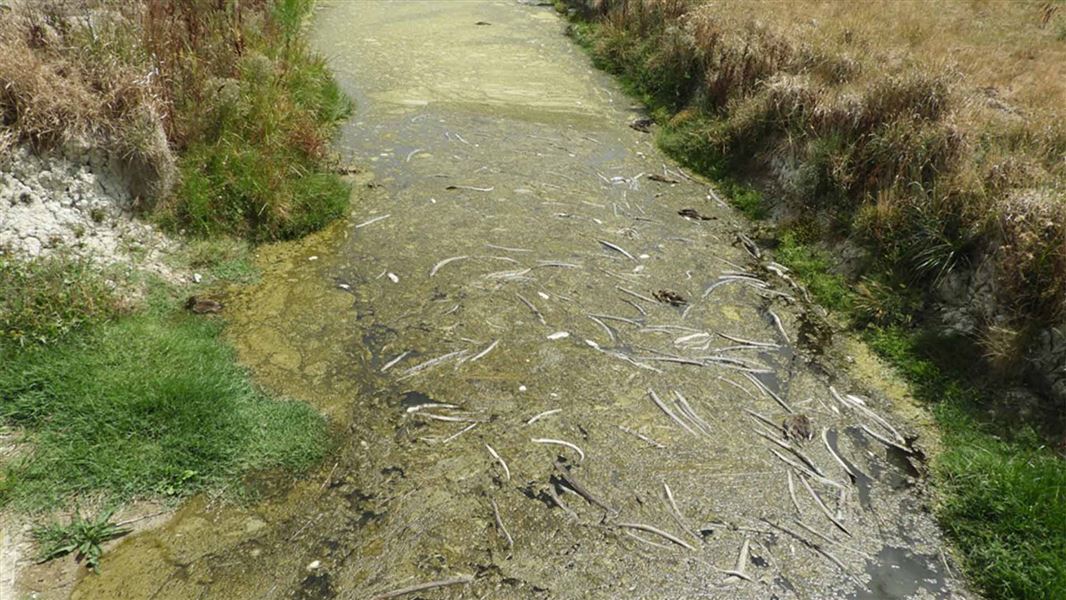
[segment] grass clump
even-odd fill
[[[97,571],[102,553],[102,543],[129,533],[130,529],[111,523],[112,510],[106,510],[92,519],[86,519],[77,513],[68,524],[52,523],[35,527],[32,533],[39,547],[38,560],[42,562],[48,561],[75,552],[78,560],[85,560],[87,567],[93,571]]]
[[[854,299],[844,276],[832,272],[830,260],[812,246],[801,242],[796,232],[785,232],[780,238],[779,245],[775,251],[775,258],[795,273],[804,283],[815,300],[824,307],[846,314],[853,308]]]
[[[24,346],[40,343],[52,343],[79,329],[109,320],[123,312],[123,306],[103,277],[86,260],[63,257],[42,259],[26,262],[0,257],[0,345]]]
[[[233,350],[220,339],[220,323],[185,315],[145,313],[95,327],[59,345],[33,347],[6,353],[0,363],[0,420],[23,431],[33,451],[3,468],[0,501],[27,508],[47,508],[81,494],[100,493],[117,502],[145,495],[184,495],[222,482],[253,469],[307,467],[323,454],[328,440],[323,419],[307,404],[269,399],[251,384],[245,371],[236,365]]]
[[[203,16],[203,8],[180,3],[172,16],[148,12],[159,21],[148,28],[148,47],[153,48],[161,66],[176,80],[186,82],[172,100],[175,116],[173,135],[181,148],[179,188],[166,207],[167,220],[198,235],[236,234],[254,241],[295,238],[312,231],[343,214],[348,202],[349,187],[337,176],[323,170],[334,124],[350,112],[350,103],[333,81],[322,58],[312,53],[301,38],[301,23],[311,3],[299,0],[283,0],[266,9],[263,26],[242,25],[234,31],[234,21],[244,24],[251,14]],[[238,53],[212,47],[227,38],[245,47]],[[188,44],[201,47],[190,59],[180,50]]]

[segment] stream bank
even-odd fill
[[[341,439],[318,473],[304,479],[267,475],[254,482],[259,501],[210,509],[205,498],[191,500],[165,527],[126,539],[104,558],[100,575],[84,578],[74,598],[374,597],[417,585],[434,585],[437,597],[821,597],[886,598],[970,597],[950,567],[921,476],[921,454],[937,450],[925,416],[882,379],[882,367],[860,347],[826,335],[817,307],[807,304],[784,272],[746,243],[746,225],[705,182],[685,174],[629,123],[642,115],[623,93],[561,35],[564,24],[551,9],[502,2],[323,3],[313,37],[360,110],[342,131],[338,149],[372,171],[356,183],[364,193],[351,220],[302,241],[263,250],[263,280],[232,296],[229,335],[262,383],[330,414]]]

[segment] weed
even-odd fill
[[[113,510],[106,510],[90,521],[77,513],[67,525],[56,523],[34,527],[33,535],[39,546],[38,561],[45,562],[75,552],[78,560],[85,560],[87,568],[97,572],[102,551],[101,545],[105,542],[126,534],[130,529],[111,523]]]

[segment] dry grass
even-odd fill
[[[146,56],[132,52],[138,16],[135,4],[52,0],[36,3],[21,3],[0,18],[0,115],[7,142],[25,141],[44,151],[77,139],[97,138],[123,166],[135,195],[146,196],[166,195],[174,181],[175,163],[161,125],[168,109],[158,98],[158,87],[153,84]]]
[[[0,12],[0,148],[20,141],[48,151],[75,139],[87,139],[108,150],[123,172],[141,207],[156,214],[164,224],[196,234],[230,233],[261,241],[300,235],[341,214],[347,202],[347,186],[325,171],[325,159],[336,120],[345,115],[349,104],[333,83],[322,59],[307,48],[300,31],[312,0],[44,0],[18,3],[11,12]]]
[[[866,0],[859,2],[700,0],[569,0],[582,14],[572,29],[600,65],[616,73],[647,101],[661,127],[659,142],[681,160],[739,190],[735,178],[756,183],[772,201],[754,202],[752,192],[734,198],[737,207],[749,214],[772,212],[788,222],[775,256],[793,269],[824,305],[871,321],[866,338],[912,382],[916,396],[930,403],[943,432],[947,449],[933,462],[940,520],[956,543],[972,580],[990,598],[1063,598],[1066,580],[1062,543],[1064,464],[1018,416],[1034,407],[1010,406],[1013,419],[990,423],[990,408],[1003,401],[995,384],[1024,375],[1036,332],[1066,321],[1066,7],[1061,0],[1046,2]],[[905,329],[922,320],[933,290],[953,273],[991,275],[992,305],[976,298],[982,321],[972,339],[986,358],[981,365],[971,360],[964,340],[910,335]],[[864,278],[854,286],[828,270],[832,259],[809,241],[837,242],[844,237],[867,244],[871,260]],[[1061,402],[1051,401],[1046,410],[1049,429],[1064,415]]]
[[[623,76],[648,100],[666,129],[661,141],[685,160],[708,171],[775,174],[774,196],[825,235],[865,239],[887,265],[926,290],[955,269],[968,269],[985,260],[995,261],[996,313],[1008,319],[995,325],[1028,334],[1066,319],[1066,69],[1066,17],[1060,3],[974,1],[927,2],[870,0],[860,3],[800,1],[787,3],[728,0],[589,0],[579,4],[594,25],[575,28],[601,64]]]

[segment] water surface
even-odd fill
[[[337,143],[342,154],[369,170],[358,177],[353,218],[312,239],[263,251],[264,281],[234,297],[230,319],[233,340],[264,386],[316,405],[337,426],[338,446],[319,472],[298,482],[268,476],[256,485],[262,499],[247,506],[214,506],[208,498],[193,499],[165,528],[130,538],[105,558],[101,576],[83,579],[76,598],[364,598],[421,583],[469,577],[468,582],[422,593],[421,597],[574,598],[722,598],[953,597],[959,585],[943,566],[940,537],[918,487],[898,484],[909,475],[887,458],[886,445],[864,434],[837,436],[863,424],[887,438],[892,434],[867,413],[834,400],[828,385],[850,394],[852,386],[825,366],[811,367],[812,350],[796,345],[803,309],[796,291],[747,252],[736,234],[744,225],[705,184],[687,177],[654,147],[652,136],[628,127],[640,110],[563,35],[564,23],[551,9],[501,1],[324,2],[314,21],[314,39],[359,107]],[[814,421],[813,441],[782,438],[783,404]],[[833,430],[832,446],[855,477],[850,477],[821,440],[822,429]],[[866,398],[869,409],[895,423],[884,404]],[[688,302],[678,307],[655,299],[670,291]],[[801,454],[824,475],[813,477]],[[693,208],[706,220],[678,215]]]

